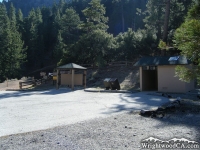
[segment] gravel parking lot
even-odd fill
[[[92,93],[81,90],[72,91],[68,89],[62,89],[56,90],[52,90],[27,92],[7,91],[0,91],[0,149],[4,150],[23,149],[27,150],[38,149],[64,150],[81,149],[129,149],[134,150],[141,149],[141,141],[149,137],[156,137],[163,140],[168,140],[174,138],[184,138],[196,141],[200,144],[200,118],[199,111],[189,112],[191,111],[179,111],[167,114],[166,114],[164,118],[152,118],[139,116],[136,110],[145,109],[152,109],[170,101],[169,99],[150,92],[126,93]]]
[[[90,120],[64,126],[56,127],[51,129],[20,134],[0,137],[0,150],[37,150],[41,149],[54,150],[103,150],[138,150],[142,149],[141,141],[150,137],[154,137],[158,138],[162,140],[169,140],[173,138],[185,138],[189,140],[196,141],[200,144],[200,114],[188,114],[182,113],[177,112],[176,114],[170,114],[163,118],[149,118],[143,117],[137,114],[124,113],[104,118],[98,118]]]
[[[149,109],[156,107],[160,105],[169,101],[166,97],[160,97],[152,95],[147,95],[147,93],[142,93],[142,92],[126,94],[127,93],[95,93],[85,92],[82,90],[71,91],[70,89],[61,89],[57,90],[53,89],[52,90],[40,91],[29,91],[25,92],[19,91],[0,91],[0,136],[20,133],[33,131],[46,129],[54,127],[59,126],[70,124],[82,121],[99,117],[109,117],[107,116],[132,110]]]

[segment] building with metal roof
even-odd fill
[[[87,68],[81,66],[73,63],[71,63],[61,66],[57,67],[57,89],[58,89],[60,85],[65,85],[70,86],[74,91],[74,85],[83,85],[85,89],[86,87],[86,72]],[[83,73],[81,74],[77,74],[74,72],[78,70],[83,70]]]
[[[191,67],[192,65],[191,61],[186,58],[187,57],[181,56],[171,56],[173,57],[167,56],[158,56],[152,57],[148,56],[150,57],[144,57],[134,64],[134,66],[139,66],[140,78],[140,90],[143,91],[153,91],[178,93],[184,93],[194,89],[194,80],[189,83],[184,82],[179,80],[179,78],[175,76],[175,69],[177,65],[183,65],[186,67]]]

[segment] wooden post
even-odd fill
[[[8,78],[6,79],[7,81],[7,88],[8,86]]]
[[[84,70],[84,80],[83,78],[84,82],[84,88],[86,88],[86,78],[87,72],[88,71]]]
[[[143,71],[142,67],[139,67],[139,71],[140,79],[140,91],[143,91],[143,77],[142,79],[143,73],[142,75]]]
[[[74,69],[72,69],[72,75],[71,73],[72,77],[71,88],[73,91],[74,89]]]
[[[59,89],[59,70],[57,70],[57,74],[56,85],[56,89]]]
[[[19,82],[19,89],[22,89],[22,82]]]

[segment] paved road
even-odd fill
[[[163,103],[170,101],[167,98],[159,96],[151,95],[142,92],[136,93],[95,93],[85,92],[81,90],[72,91],[68,89],[61,89],[57,90],[51,89],[53,90],[41,91],[24,92],[14,91],[0,91],[0,136],[20,133],[33,131],[46,129],[58,126],[70,124],[82,121],[99,117],[105,117],[119,113],[128,111],[132,110],[149,109],[159,106]]]

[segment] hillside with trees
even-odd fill
[[[4,81],[6,77],[11,78],[21,77],[37,69],[52,65],[60,65],[71,62],[79,64],[92,64],[99,67],[102,67],[113,61],[133,61],[137,58],[146,55],[160,55],[159,42],[162,41],[169,47],[173,47],[173,40],[175,31],[184,21],[189,9],[195,4],[196,0],[167,0],[165,4],[165,0],[76,0],[36,0],[27,1],[23,0],[10,0],[0,3],[0,81]]]

